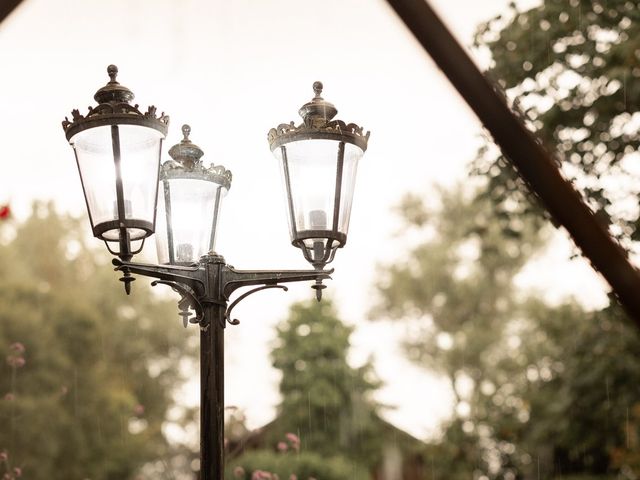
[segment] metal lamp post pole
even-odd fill
[[[226,324],[237,325],[239,321],[231,318],[231,312],[238,303],[251,294],[264,289],[275,288],[287,290],[283,283],[311,281],[321,284],[323,280],[329,279],[333,270],[237,270],[226,264],[223,257],[214,253],[210,253],[201,258],[197,265],[189,266],[156,265],[122,261],[116,258],[112,261],[118,271],[129,274],[136,274],[156,278],[152,285],[163,284],[168,285],[182,297],[178,304],[185,326],[189,323],[199,324],[200,330],[201,419],[200,424],[200,480],[222,480],[224,475],[224,331]],[[238,288],[254,286],[229,303],[230,295]]]
[[[208,322],[208,327],[202,328],[200,334],[200,393],[201,401],[200,434],[200,480],[218,480],[223,478],[224,464],[224,329],[219,323],[224,320],[224,307],[217,305],[210,305],[205,307],[205,318]]]

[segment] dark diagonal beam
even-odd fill
[[[0,23],[5,20],[5,18],[24,0],[0,0]]]
[[[609,283],[618,299],[640,328],[640,274],[629,261],[625,252],[596,218],[570,183],[563,178],[550,154],[525,127],[521,120],[513,114],[502,96],[495,91],[492,84],[480,71],[425,0],[387,0],[407,26],[490,132],[502,151],[541,200],[543,205],[560,225],[564,226],[582,252]]]

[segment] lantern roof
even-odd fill
[[[281,146],[294,141],[317,139],[325,139],[345,142],[353,144],[366,151],[370,132],[364,133],[363,128],[355,124],[333,119],[338,112],[335,106],[322,98],[323,83],[316,81],[313,85],[315,96],[311,101],[305,104],[299,109],[299,113],[303,120],[301,124],[297,126],[293,122],[281,124],[268,132],[268,140],[272,151]]]
[[[107,72],[110,78],[109,82],[95,93],[94,98],[99,104],[95,107],[88,106],[88,114],[82,115],[77,108],[72,111],[72,121],[67,117],[62,121],[62,126],[68,140],[81,131],[94,127],[124,124],[131,125],[137,125],[152,128],[157,130],[166,136],[169,122],[169,117],[162,112],[160,116],[156,115],[157,110],[155,106],[149,106],[145,113],[140,112],[138,104],[133,105],[129,104],[134,98],[133,92],[116,80],[118,69],[115,65],[109,65]]]
[[[191,127],[185,123],[182,128],[183,138],[181,142],[175,145],[168,151],[172,159],[163,163],[160,168],[160,180],[173,179],[198,179],[217,183],[229,190],[232,179],[232,173],[221,165],[205,167],[201,159],[204,154],[203,150],[189,139]]]

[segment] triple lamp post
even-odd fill
[[[94,236],[104,241],[110,253],[114,254],[113,262],[129,295],[134,274],[156,278],[151,285],[165,284],[180,294],[179,311],[185,325],[191,322],[200,326],[201,413],[200,418],[200,480],[222,480],[224,470],[224,348],[223,333],[227,322],[236,326],[238,321],[231,318],[231,311],[242,299],[255,292],[270,288],[288,289],[283,283],[312,280],[318,301],[332,272],[323,268],[333,260],[336,250],[346,244],[357,166],[367,146],[369,134],[355,124],[333,119],[338,109],[321,97],[322,83],[313,83],[314,98],[299,109],[303,122],[297,126],[292,122],[271,129],[268,133],[269,147],[280,163],[288,204],[289,225],[292,244],[300,249],[314,270],[236,270],[214,251],[222,199],[231,187],[232,173],[220,165],[205,166],[201,159],[204,152],[189,139],[190,126],[182,126],[183,140],[169,150],[170,159],[161,164],[161,148],[168,129],[169,117],[150,106],[144,114],[132,101],[135,94],[116,80],[118,69],[111,64],[107,70],[110,81],[93,95],[97,105],[82,116],[77,109],[61,124],[74,151]],[[141,252],[146,238],[155,233],[159,265],[132,262],[132,257]],[[234,290],[249,286],[254,287],[229,301]]]

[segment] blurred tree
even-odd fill
[[[637,358],[640,336],[617,306],[598,312],[586,312],[574,303],[553,307],[516,289],[514,278],[542,244],[546,235],[535,228],[537,223],[528,217],[511,217],[507,231],[504,220],[494,214],[492,200],[463,194],[460,189],[441,193],[441,208],[428,210],[416,197],[410,197],[402,204],[407,229],[421,239],[403,260],[383,269],[380,285],[381,303],[374,315],[409,320],[411,333],[404,344],[409,357],[418,364],[443,374],[449,381],[455,398],[453,416],[445,426],[442,439],[428,447],[427,471],[436,476],[455,480],[473,478],[510,479],[559,478],[566,473],[604,479],[617,474],[630,479],[639,474],[635,452],[638,425],[640,362]]]
[[[347,362],[350,336],[353,330],[339,319],[330,301],[324,300],[320,302],[312,301],[293,304],[288,319],[278,326],[278,344],[272,353],[274,367],[281,372],[280,392],[283,398],[278,410],[282,413],[279,424],[272,434],[281,438],[288,432],[295,432],[300,438],[302,449],[326,455],[342,454],[366,465],[375,464],[381,445],[377,435],[375,418],[378,408],[371,397],[372,391],[380,385],[369,363],[354,369]]]
[[[184,356],[192,354],[175,313],[175,303],[153,297],[145,285],[138,286],[134,295],[127,297],[111,269],[108,256],[85,245],[86,228],[74,219],[56,214],[51,205],[35,204],[31,217],[22,224],[3,225],[3,242],[0,247],[0,350],[7,361],[0,365],[0,452],[4,452],[6,469],[20,468],[24,477],[34,480],[56,478],[107,480],[131,479],[145,462],[158,459],[167,454],[168,444],[161,430],[168,410],[173,404],[172,393],[182,380],[179,366]]]
[[[374,478],[422,478],[413,476],[403,476],[408,464],[419,469],[424,444],[382,420],[378,415],[380,408],[370,396],[379,385],[369,362],[358,368],[351,367],[347,361],[349,341],[353,328],[344,324],[338,317],[330,301],[324,298],[322,302],[311,301],[294,304],[287,319],[277,327],[277,343],[272,353],[274,367],[281,371],[280,391],[282,398],[276,419],[244,440],[244,453],[236,459],[232,453],[228,462],[228,474],[240,479],[249,478],[258,469],[278,474],[279,478],[288,478],[292,473],[302,480],[312,477],[319,479],[353,480]]]
[[[523,112],[526,124],[555,149],[564,174],[573,181],[605,224],[612,222],[609,230],[631,248],[631,240],[640,240],[640,218],[637,200],[640,189],[638,162],[640,115],[637,110],[640,99],[640,3],[636,0],[545,0],[537,7],[520,12],[512,2],[509,14],[493,19],[480,28],[476,38],[477,46],[489,49],[493,60],[488,73],[505,88],[509,99]],[[508,216],[541,211],[523,199],[523,186],[506,160],[493,148],[486,146],[475,162],[475,170],[489,179],[486,195],[491,196],[500,212]]]

